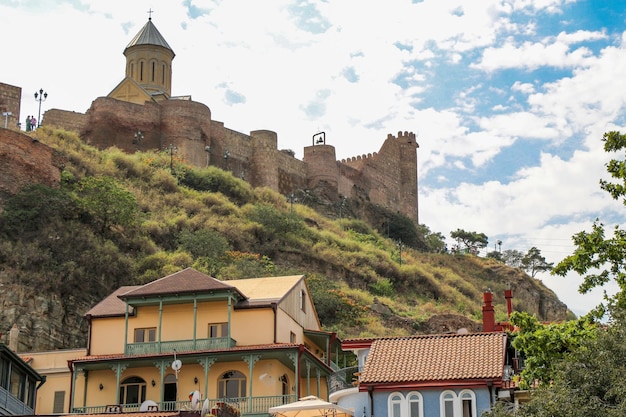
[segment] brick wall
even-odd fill
[[[21,88],[6,84],[0,82],[0,127],[4,128],[6,123],[6,128],[14,130],[19,130],[21,99]],[[3,113],[11,113],[11,115],[6,116],[2,116]]]
[[[42,125],[53,128],[59,128],[71,131],[81,132],[89,120],[84,113],[81,113],[56,109],[50,109],[43,114],[42,121]]]
[[[14,130],[0,128],[0,201],[19,192],[22,187],[29,184],[38,183],[53,187],[57,187],[60,183],[60,175],[63,164],[61,157],[55,150],[33,139],[27,135]]]

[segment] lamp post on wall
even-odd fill
[[[178,150],[178,149],[174,144],[170,144],[168,148],[168,151],[170,155],[170,170],[173,176],[174,173],[173,166],[173,153],[177,152]]]
[[[42,88],[38,91],[40,92],[35,92],[34,95],[35,100],[39,102],[39,109],[37,123],[37,127],[39,127],[41,123],[41,108],[42,102],[46,100],[48,95],[47,91],[46,93]]]
[[[402,252],[404,245],[404,244],[401,240],[397,240],[396,245],[398,247],[399,253],[399,264],[402,265]]]
[[[225,170],[228,170],[228,159],[230,156],[230,152],[227,150],[226,150],[223,155],[224,158]]]
[[[139,145],[144,138],[144,133],[139,130],[138,130],[134,133],[134,137],[133,144],[135,144],[138,149]]]
[[[207,168],[209,166],[210,162],[211,147],[209,146],[205,146],[205,151],[207,155],[206,164]]]

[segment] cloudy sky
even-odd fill
[[[571,235],[589,229],[596,216],[609,225],[623,222],[626,209],[599,189],[598,181],[606,175],[604,165],[610,156],[602,151],[602,133],[611,130],[625,131],[626,67],[626,0],[395,0],[377,1],[335,0],[149,0],[0,0],[0,82],[22,87],[22,117],[39,112],[33,93],[42,87],[48,94],[41,111],[52,108],[85,112],[95,98],[106,95],[123,79],[125,60],[122,50],[148,20],[148,10],[153,10],[152,20],[177,55],[173,62],[173,95],[187,95],[211,108],[212,118],[241,133],[264,128],[277,132],[279,148],[294,150],[299,159],[314,134],[324,130],[328,144],[335,145],[338,159],[377,151],[389,132],[410,131],[419,135],[419,222],[446,236],[458,228],[487,234],[491,251],[499,239],[503,249],[525,251],[536,245],[549,262],[558,262],[572,252]],[[584,314],[600,301],[601,291],[582,296],[576,292],[581,277],[557,278],[546,274],[539,276],[576,314]]]

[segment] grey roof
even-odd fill
[[[179,294],[200,293],[210,293],[218,291],[231,291],[239,294],[242,300],[246,298],[237,288],[191,268],[187,268],[167,276],[148,283],[137,288],[118,295],[121,300],[154,296]]]
[[[141,45],[156,45],[164,47],[173,52],[172,48],[169,45],[164,38],[157,29],[150,19],[149,19],[142,29],[137,33],[127,46],[126,49],[134,46]]]
[[[139,284],[134,286],[123,286],[119,288],[100,302],[86,313],[85,316],[95,316],[104,317],[125,315],[126,309],[126,304],[118,296],[141,287]],[[133,310],[131,306],[128,313],[132,313]]]

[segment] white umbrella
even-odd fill
[[[299,401],[270,408],[269,413],[279,417],[352,417],[354,412],[332,403],[324,401],[315,396],[308,396],[300,399]]]

